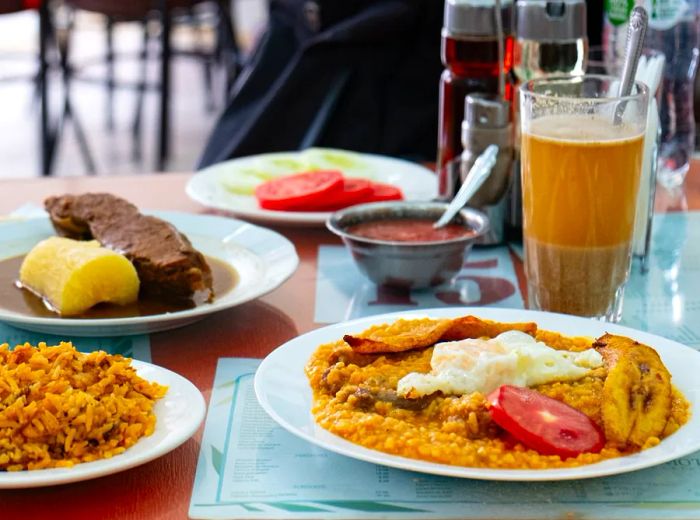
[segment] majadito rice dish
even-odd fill
[[[0,471],[13,471],[65,467],[118,455],[133,445],[141,438],[154,432],[156,420],[153,410],[155,402],[166,394],[167,387],[141,379],[130,365],[130,359],[100,351],[85,354],[78,352],[69,342],[50,347],[41,342],[37,347],[26,344],[10,349],[7,344],[0,345]]]
[[[372,327],[360,334],[319,346],[307,363],[306,372],[313,391],[313,413],[318,424],[329,431],[362,446],[395,455],[459,466],[522,469],[536,469],[578,466],[633,453],[654,446],[686,423],[690,415],[689,403],[671,383],[671,377],[655,351],[628,338],[606,335],[597,339],[566,336],[538,329],[535,323],[497,323],[469,316],[455,319],[413,319]],[[545,410],[527,411],[530,396],[524,399],[525,413],[520,410],[521,426],[534,431],[535,443],[510,422],[494,421],[499,389],[524,388],[549,403],[553,400],[570,405],[564,408],[590,422],[589,432],[601,436],[598,447],[574,452],[539,450],[538,430],[559,419]],[[567,425],[560,426],[556,443],[572,434]]]

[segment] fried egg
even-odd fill
[[[601,354],[592,348],[581,352],[574,352],[553,349],[529,335],[519,331],[508,331],[492,339],[470,339],[436,344],[433,350],[430,373],[409,373],[398,382],[397,391],[400,396],[417,397],[440,391],[450,395],[461,395],[479,392],[486,394],[505,384],[527,387],[557,381],[568,381],[582,378],[592,369],[603,365]]]

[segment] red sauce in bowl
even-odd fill
[[[350,226],[344,230],[349,234],[360,237],[377,240],[401,242],[437,242],[469,237],[477,235],[474,231],[457,224],[449,224],[439,229],[433,229],[434,220],[415,218],[396,218],[364,222]]]

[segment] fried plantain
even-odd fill
[[[365,354],[393,353],[419,349],[429,347],[440,341],[455,341],[470,338],[488,337],[493,338],[506,331],[513,330],[518,330],[531,335],[535,334],[538,326],[534,323],[501,323],[482,319],[472,316],[465,316],[453,319],[419,319],[409,320],[401,319],[392,324],[374,326],[358,335],[345,335],[343,339],[355,352]]]
[[[672,397],[671,376],[655,350],[626,337],[607,334],[598,339],[593,345],[603,357],[608,373],[604,385],[601,412],[606,437],[608,441],[622,448],[628,446],[643,447],[648,439],[662,434],[671,413]]]
[[[471,338],[479,338],[484,337],[493,338],[506,331],[517,330],[533,336],[537,333],[537,324],[533,322],[515,323],[504,323],[488,320],[484,320],[474,316],[466,316],[453,319],[451,325],[441,337],[441,341],[453,341]]]
[[[450,327],[452,320],[444,319],[435,320],[426,318],[410,320],[400,319],[392,324],[373,326],[356,336],[346,334],[343,339],[356,352],[365,354],[374,353],[389,353],[400,352],[428,347],[439,341],[446,330]]]

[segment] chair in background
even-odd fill
[[[106,77],[103,81],[107,89],[107,129],[113,129],[113,98],[114,90],[123,86],[135,88],[137,92],[136,110],[132,125],[133,153],[134,159],[139,160],[141,156],[141,147],[140,143],[143,99],[146,90],[154,87],[146,82],[146,63],[148,58],[149,20],[159,23],[160,56],[159,67],[159,79],[155,87],[159,97],[159,119],[157,140],[156,171],[165,171],[169,154],[171,74],[171,58],[175,55],[193,56],[202,60],[205,84],[209,94],[209,103],[213,99],[211,75],[211,69],[214,62],[221,64],[228,70],[228,86],[237,73],[239,66],[239,52],[229,3],[225,0],[131,0],[127,2],[120,0],[65,0],[65,4],[72,9],[82,10],[104,15],[106,20]],[[116,81],[114,73],[117,56],[114,45],[114,26],[122,22],[141,22],[143,30],[143,41],[139,59],[141,63],[141,78],[136,84],[122,85]],[[191,23],[195,20],[194,10],[203,6],[212,6],[217,19],[216,28],[217,32],[216,45],[213,53],[207,53],[203,49],[187,50],[173,49],[171,42],[172,24]],[[70,27],[68,27],[68,35],[62,45],[62,59],[66,88],[66,96],[69,96],[69,85],[76,72],[69,59],[70,51]]]
[[[49,119],[48,97],[47,92],[47,75],[49,64],[49,49],[53,32],[51,27],[46,4],[38,0],[0,0],[0,15],[10,14],[29,9],[37,9],[39,14],[39,51],[37,57],[37,72],[35,76],[26,79],[30,81],[36,81],[40,105],[40,115],[39,119],[40,173],[46,176],[51,174],[57,132],[51,125]],[[0,77],[0,80],[14,80],[19,78],[7,77]]]

